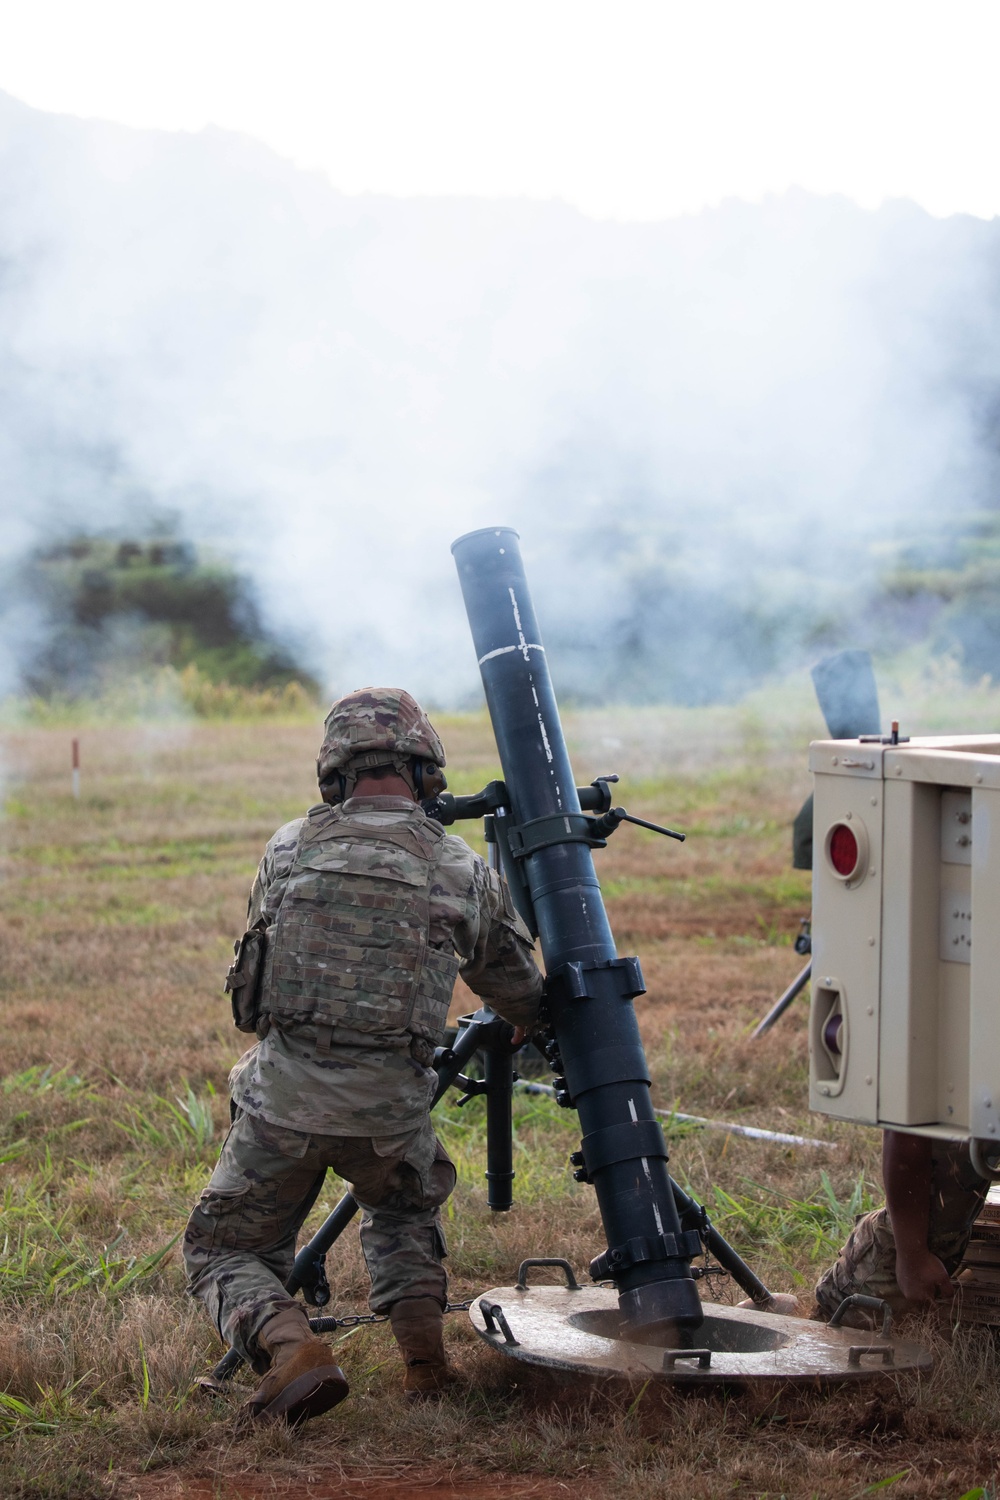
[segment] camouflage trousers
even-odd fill
[[[430,1296],[444,1305],[447,1301],[446,1246],[440,1223],[440,1206],[454,1189],[455,1168],[435,1135],[429,1118],[417,1132],[386,1138],[313,1135],[270,1124],[259,1117],[240,1112],[232,1126],[209,1183],[192,1212],[182,1244],[190,1294],[202,1301],[222,1337],[260,1373],[268,1366],[257,1341],[262,1327],[280,1310],[300,1304],[283,1289],[293,1264],[297,1234],[320,1192],[328,1168],[349,1182],[362,1211],[360,1238],[371,1281],[369,1304],[374,1312],[386,1312],[402,1298]]]
[[[915,1310],[916,1306],[903,1296],[896,1279],[896,1244],[887,1208],[883,1208],[861,1216],[835,1262],[824,1274],[815,1288],[815,1295],[822,1317],[829,1320],[847,1295],[859,1294],[880,1298],[888,1302],[895,1316]],[[949,1275],[953,1275],[962,1261],[971,1233],[971,1220],[968,1226],[936,1230],[932,1220],[927,1246],[941,1261]],[[871,1327],[874,1320],[863,1311],[853,1309],[844,1317],[845,1326]]]

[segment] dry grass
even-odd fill
[[[372,1475],[372,1494],[391,1478],[514,1476],[569,1484],[576,1494],[853,1496],[894,1475],[896,1495],[952,1497],[989,1482],[998,1465],[995,1346],[987,1335],[967,1334],[942,1348],[934,1375],[846,1393],[700,1396],[554,1383],[488,1354],[459,1316],[449,1334],[470,1383],[466,1395],[414,1412],[399,1399],[395,1351],[384,1328],[358,1330],[341,1343],[353,1399],[294,1439],[274,1433],[236,1441],[228,1407],[190,1395],[191,1378],[218,1357],[213,1332],[186,1299],[173,1241],[212,1163],[226,1121],[225,1076],[240,1047],[219,989],[256,860],[269,833],[312,801],[316,727],[279,721],[119,727],[95,724],[82,734],[83,797],[75,804],[69,790],[69,728],[20,728],[4,742],[1,1144],[4,1204],[0,1358],[0,1495],[31,1498],[181,1493],[173,1482],[201,1480],[217,1495],[242,1476],[260,1486]],[[641,953],[649,994],[639,1005],[659,1104],[828,1139],[828,1151],[783,1148],[710,1132],[679,1133],[672,1169],[713,1207],[718,1224],[772,1284],[806,1294],[857,1209],[879,1192],[874,1134],[828,1124],[805,1113],[804,1005],[758,1044],[747,1040],[752,1025],[801,965],[790,944],[809,903],[808,879],[788,869],[789,825],[807,788],[803,744],[819,730],[802,683],[782,698],[727,710],[568,714],[567,732],[581,780],[614,768],[624,775],[619,798],[634,811],[688,830],[684,847],[626,828],[597,860],[621,950]],[[492,1219],[485,1205],[482,1104],[442,1110],[441,1129],[461,1171],[447,1226],[455,1298],[507,1281],[523,1254],[565,1254],[581,1268],[602,1244],[591,1191],[569,1180],[565,1156],[576,1144],[572,1117],[536,1097],[517,1101],[517,1208]],[[457,791],[472,790],[497,772],[487,722],[471,715],[442,722]],[[336,1309],[362,1309],[367,1281],[353,1232],[330,1259]],[[981,689],[961,725],[979,728],[998,700]],[[341,1186],[331,1179],[315,1217],[331,1208]]]

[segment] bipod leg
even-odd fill
[[[325,1275],[317,1276],[317,1265],[321,1273],[324,1257],[358,1212],[358,1204],[352,1193],[347,1193],[340,1200],[325,1221],[296,1256],[284,1289],[292,1296],[305,1286],[325,1286]],[[462,1068],[485,1042],[487,1036],[497,1019],[490,1012],[480,1011],[460,1031],[454,1048],[437,1049],[434,1065],[439,1079],[430,1107],[433,1109],[458,1076]],[[222,1382],[229,1380],[245,1361],[237,1350],[231,1348],[213,1370],[211,1380]]]
[[[696,1229],[701,1236],[705,1247],[753,1301],[755,1305],[764,1308],[773,1301],[771,1293],[738,1253],[710,1223],[706,1210],[691,1197],[671,1178],[671,1186],[678,1214],[685,1229]]]
[[[759,1023],[751,1034],[751,1039],[756,1040],[767,1032],[786,1011],[811,978],[812,962],[810,961]]]
[[[509,1212],[513,1202],[513,1181],[512,1100],[515,1077],[514,1058],[508,1040],[486,1046],[484,1062],[484,1072],[486,1088],[487,1136],[487,1166],[488,1202],[493,1212]]]

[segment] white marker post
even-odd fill
[[[72,794],[75,799],[79,799],[80,795],[80,765],[79,740],[75,737],[72,741]]]

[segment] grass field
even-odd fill
[[[515,1494],[848,1497],[890,1488],[899,1496],[958,1497],[989,1483],[1000,1462],[996,1356],[987,1334],[926,1332],[940,1354],[934,1374],[837,1394],[722,1397],[553,1384],[483,1350],[460,1314],[449,1320],[449,1343],[469,1383],[465,1394],[415,1412],[400,1400],[396,1350],[385,1327],[361,1328],[342,1338],[338,1353],[353,1386],[350,1402],[293,1438],[278,1432],[236,1440],[230,1404],[192,1394],[191,1384],[222,1352],[205,1318],[185,1298],[176,1239],[213,1162],[227,1123],[226,1073],[240,1050],[220,989],[256,862],[272,829],[313,802],[317,725],[296,721],[91,724],[82,731],[82,797],[70,796],[70,725],[10,728],[4,739],[0,1129],[4,1225],[0,1253],[0,1496],[55,1497],[281,1494],[292,1481],[314,1496],[345,1476],[388,1494],[394,1481],[510,1479]],[[760,1043],[748,1031],[802,963],[790,945],[809,904],[809,878],[789,869],[790,822],[808,788],[804,746],[822,729],[804,682],[733,709],[568,713],[565,727],[580,781],[616,769],[629,810],[687,831],[685,846],[626,828],[597,859],[620,951],[640,953],[649,993],[637,1003],[659,1106],[822,1138],[823,1150],[750,1142],[720,1132],[678,1129],[672,1139],[672,1171],[710,1206],[717,1224],[773,1286],[804,1297],[860,1210],[879,1198],[876,1135],[807,1115],[803,1003]],[[483,1103],[441,1108],[439,1129],[461,1172],[446,1224],[454,1299],[509,1280],[524,1254],[566,1254],[580,1271],[603,1244],[591,1190],[570,1180],[574,1117],[537,1096],[516,1101],[516,1210],[496,1217],[485,1208]],[[910,729],[986,729],[1000,719],[1000,694],[984,687],[946,705],[935,684],[898,693]],[[485,717],[441,718],[453,790],[471,791],[498,772]],[[329,1262],[336,1313],[365,1309],[366,1279],[353,1229]],[[331,1179],[314,1216],[328,1212],[343,1186]]]

